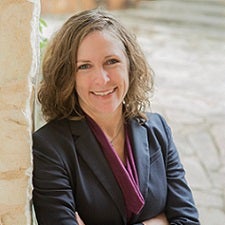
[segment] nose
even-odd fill
[[[102,85],[103,85],[107,83],[108,81],[109,83],[110,78],[108,72],[103,68],[105,67],[98,67],[100,68],[96,68],[95,72],[94,81],[97,83],[95,84]]]

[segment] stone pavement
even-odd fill
[[[152,102],[152,111],[160,112],[167,120],[172,129],[175,141],[183,163],[185,167],[188,181],[193,191],[194,197],[200,214],[200,218],[202,225],[225,225],[225,219],[225,101],[225,0],[158,0],[156,1],[140,1],[139,5],[134,9],[130,9],[115,11],[113,13],[118,16],[125,25],[134,31],[144,50],[149,62],[155,73],[155,92]],[[56,26],[50,27],[53,29],[58,26],[56,21]]]
[[[155,82],[156,88],[154,96],[152,100],[152,111],[160,112],[167,120],[173,132],[175,141],[179,151],[183,163],[186,169],[187,178],[192,189],[197,206],[199,210],[201,223],[204,225],[221,225],[225,224],[225,96],[225,1],[181,0],[171,0],[163,1],[158,0],[156,1],[140,1],[139,6],[135,9],[129,9],[115,12],[127,26],[134,30],[136,35],[142,46],[150,64],[155,73]]]

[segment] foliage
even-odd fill
[[[44,36],[43,31],[43,30],[46,26],[47,28],[47,24],[43,18],[40,18],[39,23],[40,40],[40,47],[41,53],[46,46],[48,41],[48,39]]]

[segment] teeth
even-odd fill
[[[111,91],[101,92],[93,92],[95,95],[100,96],[105,96],[112,93],[114,90],[109,90]]]

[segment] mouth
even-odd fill
[[[112,94],[114,91],[115,93],[116,88],[113,89],[105,91],[92,91],[91,93],[97,96],[106,96]]]

